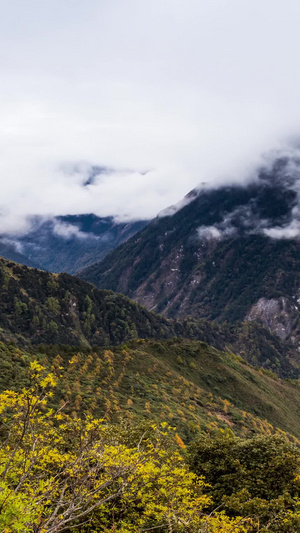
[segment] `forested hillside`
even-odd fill
[[[113,424],[104,419],[94,418],[86,411],[80,419],[74,411],[70,417],[65,410],[67,402],[62,402],[59,409],[52,407],[64,391],[59,391],[62,382],[55,375],[62,370],[61,362],[55,357],[52,374],[36,360],[29,363],[22,390],[8,390],[0,394],[0,503],[0,527],[7,533],[59,533],[63,531],[82,533],[98,532],[139,533],[155,529],[160,533],[240,533],[295,533],[299,528],[299,486],[300,456],[299,449],[283,433],[271,435],[273,429],[268,423],[241,411],[239,421],[250,420],[246,430],[266,433],[248,439],[235,437],[228,425],[235,411],[228,400],[223,400],[223,413],[219,410],[214,414],[227,429],[223,430],[213,421],[204,429],[209,435],[200,434],[189,447],[168,422],[148,421],[133,425],[129,417],[120,424]],[[189,395],[196,392],[210,417],[215,408],[220,409],[220,399],[189,386]],[[108,363],[108,374],[111,378],[115,369],[113,353],[104,354],[100,361]],[[79,375],[84,373],[76,360],[70,360]],[[123,346],[123,360],[128,360],[129,353]],[[272,388],[271,381],[265,380],[264,387]],[[239,365],[230,365],[235,372]],[[185,412],[179,414],[185,422]],[[183,377],[180,382],[181,388],[185,383]],[[126,407],[133,408],[133,400]],[[281,383],[276,385],[281,394]],[[87,373],[85,377],[91,379],[91,374]],[[139,384],[139,373],[135,380]]]
[[[88,533],[92,532],[143,533],[154,528],[162,533],[212,533],[266,533],[295,533],[300,525],[298,495],[300,470],[300,428],[298,415],[300,406],[299,363],[293,344],[280,339],[255,322],[230,325],[198,319],[170,320],[150,312],[125,296],[104,290],[66,274],[53,274],[0,260],[0,320],[2,341],[0,345],[0,525],[4,533]],[[273,372],[294,379],[282,380]]]
[[[2,340],[14,341],[22,345],[44,343],[92,346],[104,346],[117,345],[131,339],[144,338],[164,339],[178,337],[202,340],[222,350],[226,349],[240,355],[251,363],[272,370],[284,377],[298,378],[299,372],[299,355],[292,344],[281,340],[258,324],[221,325],[198,319],[170,320],[150,312],[128,298],[110,291],[99,290],[90,284],[66,274],[56,275],[23,266],[0,259],[0,332]]]
[[[195,318],[172,320],[156,315],[125,296],[104,290],[66,274],[52,274],[1,259],[0,264],[0,323],[1,327],[0,358],[0,526],[5,533],[58,533],[63,532],[94,533],[143,533],[154,528],[162,533],[207,533],[266,533],[295,533],[300,525],[298,495],[300,470],[300,432],[299,417],[300,399],[298,354],[292,343],[278,337],[258,323],[222,324]],[[292,378],[285,382],[277,375]]]
[[[0,290],[1,294],[0,309],[0,324],[4,337],[20,341],[52,343],[62,343],[74,345],[87,344],[95,344],[102,345],[117,344],[130,338],[141,337],[166,337],[170,335],[167,320],[153,314],[122,295],[115,294],[109,291],[99,291],[91,285],[66,274],[56,275],[19,265],[5,260],[0,260]]]

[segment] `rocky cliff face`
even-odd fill
[[[246,316],[246,320],[253,321],[253,320],[260,321],[282,339],[286,339],[290,337],[299,319],[299,310],[298,305],[295,305],[286,298],[284,296],[277,299],[272,299],[260,298],[257,303],[252,306]]]

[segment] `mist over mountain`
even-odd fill
[[[18,240],[13,239],[5,237],[0,237],[0,256],[9,260],[31,267],[35,268],[44,269],[36,260],[30,258],[23,253],[23,248],[21,244]]]
[[[48,220],[37,218],[32,221],[32,229],[26,234],[19,236],[10,235],[0,237],[0,253],[2,257],[30,266],[53,272],[65,272],[72,273],[104,258],[107,253],[129,238],[146,225],[147,221],[116,222],[113,217],[98,217],[92,214],[73,215],[58,217]]]
[[[237,236],[256,235],[265,235],[275,239],[293,239],[299,237],[300,233],[300,159],[296,156],[282,156],[274,161],[270,168],[265,167],[258,170],[257,178],[243,187],[244,191],[237,185],[230,187],[220,187],[220,191],[224,192],[224,196],[232,194],[233,198],[240,192],[240,197],[236,200],[232,199],[236,204],[228,207],[220,206],[220,217],[216,219],[212,225],[203,225],[198,227],[198,235],[200,239],[218,239]]]
[[[148,308],[169,317],[180,317],[191,316],[233,322],[249,319],[260,319],[273,331],[282,338],[298,339],[299,332],[300,292],[300,196],[300,161],[296,153],[275,158],[270,164],[260,168],[246,184],[210,188],[205,186],[190,195],[190,201],[174,214],[158,217],[139,233],[106,257],[103,261],[84,270],[78,275],[100,287],[123,292]]]

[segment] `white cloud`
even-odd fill
[[[273,239],[279,239],[277,240],[286,239],[294,239],[299,238],[300,234],[300,222],[298,221],[292,221],[292,223],[283,227],[279,227],[269,228],[263,229],[263,233],[269,237]]]
[[[203,240],[219,240],[233,236],[250,235],[264,235],[276,240],[300,238],[300,158],[299,147],[296,146],[292,149],[268,154],[264,159],[264,166],[249,174],[249,183],[245,182],[245,186],[250,185],[252,193],[245,204],[238,205],[228,212],[224,213],[222,219],[214,225],[208,226],[202,225],[197,229],[198,237]],[[269,215],[265,212],[267,196],[270,206],[274,208],[273,214],[269,210]],[[286,204],[283,200],[282,209],[278,213],[278,203],[285,198]]]
[[[78,227],[58,220],[54,220],[53,225],[53,233],[57,235],[66,239],[71,239],[69,238],[75,237],[81,239],[85,239],[90,236],[90,235],[81,231]]]
[[[200,226],[197,231],[198,235],[201,240],[209,240],[214,239],[212,240],[220,239],[224,236],[221,230],[214,226]]]
[[[281,144],[281,140],[298,133],[300,121],[298,52],[300,43],[298,28],[300,6],[298,0],[227,0],[163,0],[158,1],[136,0],[105,2],[101,0],[74,1],[0,0],[1,9],[0,32],[0,186],[0,232],[12,233],[26,231],[30,224],[30,214],[46,217],[91,212],[101,216],[114,215],[122,219],[152,217],[167,206],[177,202],[200,182],[217,183],[245,180],[252,163],[256,164],[262,152]],[[104,165],[118,171],[106,174],[87,187],[82,186],[93,165]],[[69,169],[75,164],[76,172],[66,172],[66,163]]]

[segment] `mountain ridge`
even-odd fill
[[[284,377],[295,378],[299,377],[300,367],[299,356],[292,343],[280,339],[255,322],[231,325],[190,318],[179,320],[171,320],[151,312],[125,296],[105,290],[100,290],[90,284],[67,274],[53,274],[23,266],[0,258],[0,339],[4,341],[13,341],[22,346],[42,343],[49,344],[67,344],[75,346],[107,346],[116,345],[138,338],[153,338],[159,340],[177,337],[204,341],[219,350],[226,350],[241,356],[252,364],[268,369]]]

